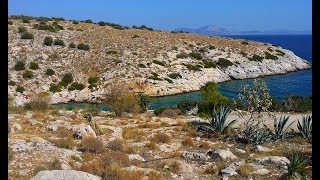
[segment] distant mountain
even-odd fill
[[[194,33],[198,34],[211,35],[232,35],[233,33],[228,29],[220,27],[213,25],[210,25],[206,26],[194,29],[190,28],[180,28],[173,30],[176,31],[180,31]]]
[[[310,35],[312,34],[311,30],[298,31],[294,31],[284,30],[283,29],[279,30],[270,30],[264,31],[256,30],[242,31],[238,31],[225,28],[214,25],[209,25],[202,27],[193,29],[191,28],[179,28],[174,30],[175,32],[180,31],[194,33],[198,34],[211,35]]]

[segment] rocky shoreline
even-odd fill
[[[51,94],[52,104],[66,103],[71,101],[82,102],[99,103],[103,101],[106,87],[120,81],[126,81],[136,92],[144,92],[151,96],[163,96],[179,94],[198,90],[208,82],[213,80],[217,83],[233,80],[254,78],[287,73],[311,68],[311,64],[297,56],[293,52],[275,45],[252,41],[223,37],[181,33],[172,33],[165,31],[152,31],[137,29],[116,30],[108,26],[100,26],[96,24],[84,23],[74,24],[69,21],[58,22],[65,29],[54,33],[32,28],[32,23],[25,24],[17,20],[12,20],[13,24],[9,26],[8,60],[9,68],[9,81],[14,81],[16,85],[8,87],[8,95],[14,99],[14,104],[19,105],[29,101],[32,94],[42,92]],[[61,92],[49,92],[50,84],[59,82],[64,74],[72,73],[74,81],[84,84],[85,88],[81,90],[69,90],[63,87]],[[91,47],[89,51],[85,51],[63,46],[44,46],[43,41],[46,36],[62,39],[66,44],[83,42],[87,42]],[[38,63],[40,69],[32,70],[33,78],[23,78],[23,71],[14,71],[14,65],[19,60],[24,60],[28,66],[32,61]],[[34,33],[34,39],[30,40],[21,39],[17,29],[24,25],[28,31]],[[89,89],[88,77],[96,76],[100,78],[96,87]],[[51,76],[44,75],[44,71],[49,68],[56,72]],[[16,91],[17,85],[23,86],[25,90],[22,94]],[[172,73],[177,74],[179,77],[169,77]],[[228,61],[226,66],[220,60]],[[74,31],[75,27],[83,31]],[[263,59],[254,59],[255,56]]]

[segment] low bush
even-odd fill
[[[110,141],[107,143],[107,147],[112,150],[115,151],[123,151],[124,147],[123,146],[122,141],[118,140],[120,139],[117,139]]]
[[[176,58],[187,58],[189,56],[187,54],[183,52],[183,53],[178,54],[177,53]]]
[[[45,73],[45,75],[51,76],[55,74],[54,70],[53,70],[49,68],[48,68]]]
[[[30,20],[26,18],[25,18],[21,20],[23,21],[21,22],[26,23],[30,23]]]
[[[10,21],[9,19],[8,24],[9,25],[13,25],[13,21]]]
[[[71,83],[73,82],[73,75],[71,73],[68,73],[64,74],[64,75],[61,81],[61,85],[65,87]]]
[[[208,46],[209,50],[216,49],[216,47],[212,45],[210,45]]]
[[[89,77],[88,82],[90,84],[95,84],[99,81],[99,77],[95,76],[91,77]]]
[[[241,44],[248,45],[250,44],[246,41],[242,41]]]
[[[73,82],[68,88],[69,91],[77,90],[81,90],[85,88],[85,85],[81,83],[75,82]]]
[[[48,36],[47,35],[44,39],[44,44],[47,46],[51,46],[53,44],[53,40],[52,37]]]
[[[75,20],[73,20],[72,23],[75,24],[79,24],[79,22]]]
[[[158,77],[152,76],[148,78],[156,81],[162,81],[164,80]]]
[[[185,137],[187,138],[184,138],[181,142],[183,146],[189,146],[187,147],[191,146],[194,146],[195,145],[193,141],[190,137]]]
[[[265,52],[265,59],[269,59],[276,60],[279,58],[277,56],[273,55],[268,52],[265,51],[264,54]]]
[[[17,85],[16,84],[16,82],[11,80],[8,82],[8,85],[13,86]]]
[[[248,57],[248,60],[253,61],[258,61],[260,62],[265,58],[258,55],[254,54],[252,57]]]
[[[85,151],[94,153],[98,153],[102,151],[103,149],[103,145],[102,141],[96,138],[90,137],[85,137],[81,142],[81,146],[83,147]]]
[[[80,50],[86,50],[86,51],[90,50],[90,46],[87,44],[81,43],[79,44],[78,44],[77,48]]]
[[[49,89],[49,91],[54,93],[57,92],[61,92],[61,85],[57,84],[51,83]]]
[[[76,48],[76,46],[72,41],[69,45],[69,48]]]
[[[286,54],[282,51],[277,49],[275,51],[278,53],[276,55],[284,56]]]
[[[146,68],[146,66],[145,65],[140,63],[139,65],[138,63],[138,67],[142,68]]]
[[[110,50],[105,53],[107,54],[117,54],[119,52],[115,50]]]
[[[124,128],[122,132],[122,134],[123,138],[127,140],[131,139],[137,141],[138,141],[142,140],[145,135],[145,132],[136,128],[128,127],[130,128]]]
[[[191,70],[196,71],[201,71],[201,69],[197,66],[190,64],[183,64],[186,68],[187,66],[187,68],[190,72]]]
[[[94,22],[90,19],[83,21],[86,23],[92,23]]]
[[[39,69],[39,67],[38,63],[34,62],[30,62],[29,67],[30,69],[35,70]]]
[[[23,78],[28,79],[32,79],[34,75],[33,76],[33,72],[29,70],[25,70],[23,74]]]
[[[199,101],[195,100],[183,100],[179,102],[177,106],[183,113],[187,113],[185,112],[189,111],[194,108],[199,104]]]
[[[97,25],[101,26],[105,26],[107,24],[105,22],[101,21],[97,23],[99,24]]]
[[[16,92],[18,92],[23,93],[25,90],[25,88],[20,85],[19,84],[16,88]]]
[[[152,62],[161,66],[166,66],[166,63],[161,61],[155,60],[152,61]]]
[[[65,44],[64,41],[61,39],[55,39],[54,41],[54,45],[63,46],[64,48]]]
[[[65,137],[67,138],[63,138],[55,140],[53,142],[57,147],[62,148],[68,149],[72,150],[75,145],[75,143],[73,139],[69,137]]]
[[[182,78],[181,74],[179,73],[170,73],[168,76],[172,79],[177,79]]]
[[[216,68],[216,64],[214,62],[207,60],[203,60],[204,68]]]
[[[190,55],[189,56],[198,60],[202,59],[202,57],[200,53],[196,52],[192,52],[188,54]]]
[[[229,66],[232,66],[234,64],[232,62],[227,59],[223,58],[219,58],[217,64],[218,65],[221,67],[225,68]]]
[[[18,71],[25,70],[25,62],[20,60],[18,61],[17,61],[14,67],[14,70]]]
[[[161,117],[176,118],[178,117],[178,113],[174,110],[176,109],[164,109],[166,110],[162,111],[160,115],[161,115]]]
[[[34,39],[34,35],[32,33],[25,31],[27,32],[23,32],[21,35],[21,39]]]
[[[22,33],[27,32],[27,29],[25,27],[21,26],[19,27],[18,28],[18,33]]]

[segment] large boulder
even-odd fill
[[[265,157],[261,157],[254,159],[254,162],[259,164],[270,165],[274,165],[278,166],[283,167],[289,164],[290,162],[290,160],[289,159],[285,157],[275,156],[267,156]]]
[[[35,176],[30,179],[33,180],[100,180],[102,179],[98,176],[93,175],[85,172],[73,170],[54,170],[48,171],[50,170],[44,170],[46,171],[41,171]]]

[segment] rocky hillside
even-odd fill
[[[146,93],[153,96],[167,95],[198,90],[208,81],[222,82],[234,79],[242,79],[284,73],[311,68],[310,64],[290,51],[275,45],[252,41],[214,36],[210,36],[154,30],[147,28],[125,28],[121,31],[117,26],[71,21],[55,21],[51,19],[44,21],[33,19],[26,21],[16,18],[9,17],[8,31],[8,41],[9,95],[15,99],[17,105],[29,100],[24,97],[39,92],[50,92],[53,103],[67,102],[71,100],[80,101],[99,102],[105,92],[104,88],[117,81],[126,81],[137,91]],[[72,73],[73,81],[85,85],[74,84],[74,88],[58,84],[66,73]],[[88,81],[89,77],[98,77],[98,81],[90,85]],[[25,68],[21,68],[16,64],[23,60]],[[52,69],[53,73],[47,73],[48,69]]]
[[[8,118],[9,126],[8,143],[9,161],[8,166],[9,180],[26,179],[38,180],[45,179],[79,179],[83,180],[92,179],[164,179],[230,179],[277,179],[288,171],[291,152],[298,152],[307,157],[307,169],[302,171],[307,173],[307,179],[312,179],[312,145],[299,136],[290,137],[277,141],[272,141],[256,146],[235,140],[241,130],[239,126],[243,123],[236,124],[236,128],[223,135],[216,133],[202,133],[197,131],[187,122],[198,121],[199,117],[181,115],[169,117],[157,117],[150,111],[138,115],[127,114],[121,117],[114,117],[113,113],[102,111],[98,112],[83,109],[74,111],[54,110],[43,112],[24,111],[17,113],[9,113]],[[302,114],[290,114],[293,121]],[[267,124],[273,124],[273,119],[268,116]],[[92,113],[92,118],[88,118],[87,113]],[[232,121],[236,114],[227,119]],[[278,119],[282,114],[277,114]],[[242,120],[237,115],[237,119]],[[297,127],[293,124],[292,128]]]

